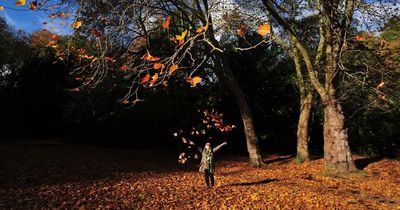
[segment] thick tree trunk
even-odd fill
[[[235,94],[237,98],[237,102],[240,109],[243,124],[246,138],[247,148],[249,155],[251,165],[256,167],[260,167],[265,163],[263,163],[259,149],[258,140],[255,131],[253,123],[253,119],[251,111],[244,94],[240,89],[239,91]]]
[[[258,141],[255,131],[253,123],[253,119],[251,110],[245,95],[239,86],[229,66],[226,56],[221,53],[214,59],[217,69],[216,73],[226,87],[231,91],[240,110],[242,120],[245,134],[246,138],[247,148],[251,165],[255,167],[260,167],[264,165],[259,148]]]
[[[309,141],[309,122],[312,106],[312,101],[313,97],[311,93],[308,93],[306,97],[302,98],[300,102],[300,112],[297,131],[297,158],[298,158],[302,161],[308,161],[310,160],[308,147]]]
[[[325,106],[324,113],[324,151],[325,169],[324,167],[326,173],[343,173],[347,174],[356,170],[348,143],[348,137],[347,130],[344,126],[344,120],[345,118],[342,112],[341,107],[338,103],[333,101]]]

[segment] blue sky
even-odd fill
[[[38,30],[42,29],[46,29],[59,34],[66,34],[71,32],[70,26],[70,21],[67,21],[67,24],[63,25],[59,24],[64,20],[58,18],[54,19],[48,19],[49,12],[38,10],[32,11],[34,10],[29,10],[29,0],[27,0],[25,6],[16,6],[14,0],[0,0],[0,6],[4,6],[4,10],[0,12],[0,16],[4,18],[8,24],[17,30],[21,29],[29,33]],[[43,24],[45,22],[48,24]]]

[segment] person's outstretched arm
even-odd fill
[[[216,152],[225,145],[227,145],[227,142],[225,142],[219,145],[214,148],[213,147],[213,152]]]
[[[189,140],[189,144],[194,146],[201,154],[202,152],[202,148],[196,145],[194,142],[190,141]]]

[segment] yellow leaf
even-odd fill
[[[15,5],[20,6],[24,6],[26,4],[26,0],[17,0],[15,3]]]
[[[180,41],[185,39],[186,33],[187,35],[187,30],[184,31],[180,34],[182,35],[178,35],[174,36],[176,37],[176,40]]]
[[[3,11],[4,10],[4,6],[0,6],[0,11]]]
[[[176,64],[172,65],[169,69],[168,74],[170,75],[175,71],[178,69],[178,65]]]
[[[77,29],[81,27],[82,26],[82,22],[81,21],[77,21],[73,23],[72,22],[71,26],[73,29]]]
[[[382,87],[386,84],[384,82],[380,82],[382,83],[378,84],[377,88],[378,90],[382,88],[384,88]]]
[[[264,24],[260,26],[259,25],[258,32],[261,36],[264,36],[270,33],[271,31],[271,26],[268,24]]]
[[[170,25],[171,20],[171,16],[168,16],[162,26],[163,29],[167,29]]]
[[[156,73],[152,76],[152,80],[150,82],[150,86],[153,86],[159,77],[158,73]]]

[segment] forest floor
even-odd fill
[[[217,156],[216,186],[210,189],[205,188],[202,174],[198,172],[195,163],[180,165],[177,161],[177,154],[160,150],[128,150],[56,143],[21,143],[17,144],[0,144],[0,209],[171,209],[329,209],[400,209],[400,161],[385,159],[373,162],[368,158],[356,157],[356,163],[365,171],[345,179],[325,176],[321,171],[324,160],[320,159],[301,164],[295,163],[293,156],[272,155],[264,157],[268,165],[260,169],[250,167],[246,161],[246,157],[235,157]]]

